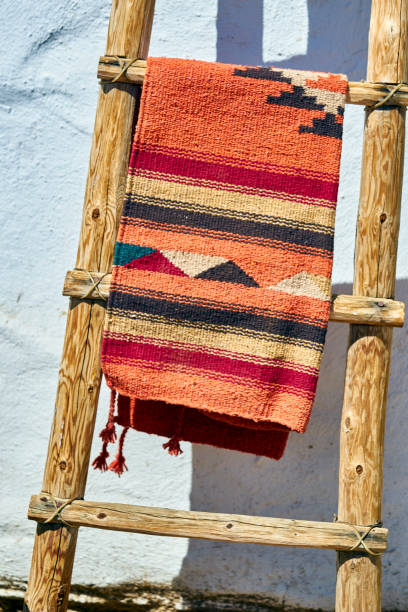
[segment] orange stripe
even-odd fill
[[[109,385],[117,390],[120,394],[144,400],[163,401],[172,404],[178,404],[182,401],[188,407],[201,409],[205,407],[206,411],[238,417],[243,417],[242,412],[237,412],[240,403],[246,406],[245,417],[256,422],[273,421],[300,433],[305,430],[311,406],[311,401],[289,393],[285,390],[268,391],[224,381],[211,380],[210,385],[208,378],[195,374],[184,375],[173,371],[168,372],[131,366],[126,364],[112,364],[106,363],[103,368]]]

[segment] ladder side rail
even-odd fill
[[[101,378],[100,349],[105,310],[102,303],[71,299],[60,370],[54,416],[44,474],[43,489],[55,497],[84,497]],[[132,84],[102,85],[98,101],[85,196],[83,215],[76,266],[86,270],[92,269],[109,273],[111,269],[115,242],[125,188],[137,92]],[[46,610],[66,611],[78,528],[61,525],[37,525],[30,573],[24,607],[27,612],[42,612]],[[106,47],[106,52],[111,55],[146,57],[149,43],[155,0],[113,0]]]
[[[385,418],[392,340],[392,328],[352,325],[350,331],[340,436],[339,496],[338,520],[365,525],[376,523],[382,519],[382,498]],[[403,169],[405,122],[405,107],[385,106],[376,110],[366,111],[359,206],[356,237],[354,280],[353,291],[354,295],[394,297]],[[398,83],[408,79],[408,35],[407,30],[408,0],[372,0],[369,42],[367,80],[375,82]],[[337,561],[336,612],[381,612],[381,558],[359,553],[338,552]]]

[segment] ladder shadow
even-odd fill
[[[279,61],[279,50],[268,44],[268,48],[273,52],[274,58],[264,57],[263,47],[265,3],[261,0],[218,0],[217,27],[217,61],[228,63],[251,65],[266,65],[283,66],[287,68],[346,73],[350,80],[359,80],[365,77],[367,58],[367,41],[371,4],[370,0],[357,0],[353,2],[339,2],[335,0],[304,0],[308,18],[308,36],[306,53]]]
[[[339,428],[342,404],[348,325],[330,323],[315,403],[308,429],[304,435],[292,434],[284,456],[279,462],[251,455],[193,444],[190,506],[192,510],[331,521],[337,509],[339,441]],[[334,600],[335,552],[217,542],[190,539],[187,551],[174,585],[207,592],[224,592],[268,596],[273,601],[331,609]],[[308,17],[308,37],[306,53],[281,61],[263,56],[264,0],[218,0],[217,33],[217,61],[249,65],[270,65],[290,68],[347,73],[350,80],[359,80],[365,77],[367,57],[367,39],[370,15],[370,0],[340,3],[335,0],[306,0]],[[384,521],[390,529],[390,550],[396,549],[393,566],[405,566],[404,550],[408,548],[408,536],[396,527],[404,519],[404,505],[399,500],[402,490],[408,490],[408,476],[400,469],[397,477],[386,478],[396,467],[403,465],[408,427],[404,418],[404,390],[401,386],[401,373],[401,367],[391,369],[386,437],[392,439],[393,453],[385,454]],[[408,371],[405,328],[394,330],[393,364],[401,362]],[[396,299],[408,301],[408,279],[397,281]],[[351,294],[351,284],[333,285],[333,293]],[[391,571],[391,564],[384,559],[384,575]]]

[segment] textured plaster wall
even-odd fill
[[[39,491],[52,413],[68,301],[60,295],[65,271],[74,264],[98,86],[95,77],[98,56],[103,53],[109,13],[109,0],[43,0],[39,2],[2,0],[0,31],[3,51],[0,84],[1,157],[1,223],[0,358],[2,435],[0,439],[0,574],[24,580],[28,574],[34,528],[24,517],[30,494]],[[129,437],[126,451],[130,470],[120,481],[112,474],[90,473],[87,498],[205,510],[258,514],[330,521],[337,504],[338,439],[347,327],[330,324],[316,404],[308,432],[305,436],[292,435],[284,458],[279,463],[249,455],[184,444],[184,453],[178,460],[162,452],[160,439],[134,433]],[[253,64],[267,64],[346,72],[352,80],[364,78],[370,1],[276,0],[158,0],[150,54]],[[73,579],[76,583],[112,583],[127,580],[145,580],[164,583],[175,580],[198,589],[267,594],[290,603],[330,609],[334,595],[335,553],[223,544],[81,530]],[[383,520],[390,529],[390,550],[384,557],[384,602],[387,609],[407,610],[408,533],[405,527],[408,496],[407,457],[408,422],[406,418],[408,353],[405,329],[396,331],[388,411]],[[362,109],[348,106],[345,118],[345,136],[336,235],[334,276],[334,291],[350,291],[362,137]],[[407,248],[407,196],[404,192],[397,297],[408,300]],[[101,427],[106,414],[107,396],[103,391],[96,429]]]

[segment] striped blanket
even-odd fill
[[[130,160],[127,192],[117,240],[102,350],[102,367],[112,394],[108,423],[101,433],[103,449],[93,466],[121,473],[126,467],[122,449],[124,437],[129,427],[171,438],[165,445],[173,455],[180,452],[179,440],[187,440],[279,458],[283,453],[289,431],[305,432],[314,398],[330,308],[332,253],[344,105],[348,81],[341,75],[161,58],[149,58],[140,109]],[[108,444],[116,440],[115,423],[124,426],[115,460],[108,465]]]

